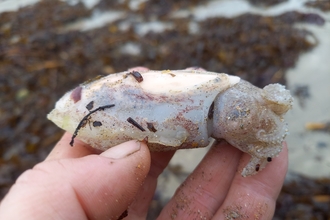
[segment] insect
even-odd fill
[[[123,72],[109,75],[81,85],[65,94],[56,104],[55,109],[48,114],[48,118],[61,128],[73,134],[71,145],[76,137],[95,148],[103,150],[132,139],[143,140],[148,140],[148,145],[151,151],[162,151],[203,147],[207,146],[212,138],[216,140],[224,139],[235,147],[251,155],[251,159],[242,172],[242,176],[247,176],[255,174],[261,170],[281,152],[283,141],[288,132],[288,127],[283,118],[284,114],[291,108],[293,99],[289,91],[279,84],[271,84],[261,89],[238,77],[220,73],[209,72],[200,68],[190,68],[183,70],[171,70],[155,71],[139,67]],[[94,123],[90,130],[85,125],[89,121]]]

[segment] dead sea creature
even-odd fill
[[[251,155],[251,159],[242,172],[242,176],[248,176],[256,173],[281,152],[283,141],[288,132],[288,127],[283,118],[284,114],[291,108],[293,100],[289,91],[279,84],[272,84],[260,89],[236,76],[205,71],[200,68],[190,68],[183,70],[174,70],[154,71],[139,67],[132,70],[110,75],[82,85],[67,93],[56,103],[56,107],[48,114],[48,118],[61,128],[73,134],[71,145],[76,137],[95,148],[103,150],[132,139],[143,140],[148,140],[148,145],[151,151],[162,151],[203,147],[208,146],[211,137],[217,140],[224,139],[237,148]],[[87,122],[98,125],[89,128],[85,126]]]

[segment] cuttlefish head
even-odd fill
[[[241,80],[238,84],[228,89],[217,96],[214,106],[213,131],[212,136],[217,139],[224,139],[231,144],[244,152],[248,153],[253,157],[249,166],[248,171],[244,171],[244,175],[249,175],[254,174],[254,166],[258,166],[257,170],[261,170],[266,162],[277,156],[282,151],[282,143],[288,132],[288,126],[283,117],[286,112],[291,108],[293,100],[288,90],[283,86],[279,84],[272,84],[260,89],[245,81]]]

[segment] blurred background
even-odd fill
[[[293,110],[287,114],[291,134],[287,137],[289,148],[289,171],[278,201],[274,219],[330,219],[330,4],[330,0],[208,0],[65,0],[0,0],[0,199],[4,196],[17,177],[23,172],[43,160],[64,132],[46,119],[46,115],[54,106],[56,101],[67,91],[95,76],[123,71],[135,66],[145,66],[154,70],[171,69],[182,69],[193,66],[199,66],[211,71],[237,75],[259,87],[278,82],[287,85],[295,99]],[[155,196],[150,208],[148,219],[154,219],[180,184],[195,167],[207,151],[207,149],[178,151],[167,168],[161,176]]]

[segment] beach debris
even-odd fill
[[[303,109],[305,106],[307,98],[308,100],[311,96],[309,90],[309,86],[307,85],[295,85],[291,90],[292,94],[297,98],[299,104]]]
[[[321,131],[330,132],[330,122],[309,122],[305,124],[305,128],[308,130],[315,131]]]

